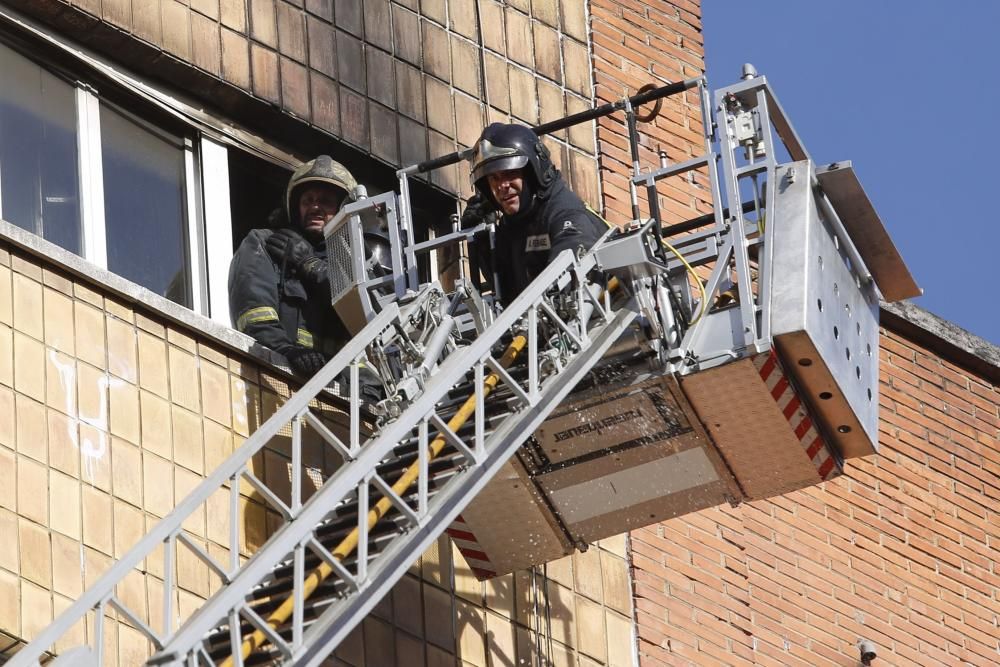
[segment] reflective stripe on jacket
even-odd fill
[[[347,339],[346,331],[329,304],[329,294],[309,294],[301,281],[287,268],[283,271],[273,260],[265,248],[265,241],[274,231],[270,229],[255,229],[250,232],[240,245],[231,261],[229,275],[230,319],[239,331],[246,333],[263,345],[283,355],[293,348],[316,349],[331,357]],[[316,248],[318,256],[325,256],[325,246]]]

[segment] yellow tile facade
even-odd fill
[[[163,315],[49,265],[0,239],[0,534],[12,537],[0,541],[0,631],[29,640],[135,543],[274,412],[291,389],[256,361],[169,321]],[[446,537],[432,547],[337,651],[338,665],[621,665],[630,651],[630,595],[623,541],[597,544],[588,553],[480,584]],[[484,121],[539,123],[588,107],[593,96],[584,3],[567,0],[458,1],[388,2],[396,29],[410,19],[420,32],[398,35],[398,43],[411,49],[385,75],[396,80],[396,108],[426,126],[432,156],[472,144]],[[599,204],[593,123],[557,134],[547,143],[567,179],[593,205]],[[140,619],[162,627],[164,559],[162,551],[150,555],[120,588],[123,599],[137,603]],[[214,558],[228,561],[229,497],[220,491],[185,526]],[[218,585],[201,562],[183,548],[176,564],[180,587],[173,605],[183,618]],[[240,484],[239,540],[244,558],[264,541],[275,521],[246,482]],[[109,664],[136,664],[150,649],[135,629],[110,623],[104,637]],[[280,444],[251,461],[251,470],[282,497],[288,497],[288,449]],[[336,463],[331,451],[313,442],[303,453],[315,477]],[[436,184],[469,195],[468,178],[453,167]],[[80,625],[56,647],[69,648],[95,632],[92,621]],[[483,24],[506,28],[482,33],[485,49],[478,44],[477,8]],[[582,638],[579,617],[586,617],[587,629]],[[420,71],[402,62],[427,63]],[[370,77],[381,73],[372,61]],[[479,82],[481,58],[486,80]]]
[[[0,541],[0,631],[30,640],[150,530],[271,413],[291,390],[282,376],[262,371],[258,362],[180,328],[139,305],[125,305],[96,286],[71,280],[50,266],[43,273],[60,291],[41,282],[45,261],[12,249],[12,266],[0,266],[0,312],[19,312],[0,325],[0,533],[10,538]],[[531,664],[545,658],[553,664],[618,664],[630,654],[630,593],[622,540],[611,540],[538,569],[479,582],[447,538],[440,538],[336,653],[342,665],[459,665]],[[163,550],[155,552],[119,587],[122,599],[134,604],[142,621],[162,624]],[[228,562],[228,493],[220,491],[184,524],[193,539],[221,562]],[[174,608],[184,618],[220,584],[201,560],[182,546],[175,563],[178,586]],[[240,544],[244,557],[262,543],[276,522],[249,486],[243,484],[240,503]],[[280,497],[289,497],[289,440],[281,438],[250,465]],[[117,664],[133,664],[150,649],[136,629],[111,623],[104,639]],[[306,428],[306,493],[337,458]],[[94,629],[78,625],[58,646],[68,649]],[[28,303],[37,297],[38,313]]]

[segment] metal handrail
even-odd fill
[[[237,450],[168,514],[162,519],[133,547],[126,553],[92,586],[8,663],[9,667],[27,667],[34,664],[74,625],[92,610],[104,605],[115,596],[115,587],[161,545],[167,544],[174,549],[177,536],[182,533],[184,522],[214,494],[230,482],[238,494],[238,484],[234,483],[242,475],[251,459],[276,435],[319,395],[332,380],[363,353],[367,343],[391,325],[398,316],[399,310],[395,304],[391,304],[371,322],[280,408]],[[155,643],[163,643],[164,635],[148,637]],[[238,535],[235,544],[229,544],[230,549],[239,550]],[[170,615],[165,615],[164,624],[171,624]],[[165,591],[164,599],[169,599],[171,591]],[[103,622],[103,613],[97,622]],[[104,647],[96,646],[98,652]]]
[[[198,648],[207,634],[223,620],[246,610],[245,595],[259,582],[269,576],[275,566],[309,541],[316,528],[332,509],[358,492],[366,495],[372,472],[415,427],[434,418],[440,400],[472,370],[481,377],[493,346],[525,317],[537,308],[543,294],[572,270],[580,279],[594,266],[593,255],[577,260],[566,250],[495,320],[491,327],[470,344],[445,359],[421,393],[399,417],[383,427],[377,436],[365,444],[355,460],[341,467],[327,481],[255,556],[242,567],[231,584],[221,589],[194,614],[150,662],[154,664],[171,664],[182,660]],[[357,588],[350,597],[354,615],[376,601],[378,596],[360,595],[371,587],[385,587],[392,574],[378,568],[375,562],[364,576],[353,576],[348,583]],[[423,524],[412,527],[415,539],[434,539],[423,530],[432,523],[443,531],[446,526],[436,504],[421,499],[420,505],[427,508],[420,516]],[[477,423],[475,445],[468,447],[479,459],[464,470],[474,470],[492,450],[483,444],[494,441],[496,433],[488,438]],[[530,405],[568,391],[576,382],[555,383],[548,394],[537,387],[527,387]],[[527,430],[515,429],[507,445],[517,446]],[[367,526],[359,516],[359,544],[367,544]],[[463,501],[448,509],[456,514],[472,496],[465,496]],[[483,395],[477,392],[475,412],[483,411]],[[511,423],[525,417],[538,417],[530,409],[523,415],[514,414]],[[314,650],[301,644],[290,648],[293,652]],[[585,356],[593,341],[585,339],[586,346],[577,356]],[[391,548],[377,557],[398,557]],[[602,312],[597,314],[608,323],[612,318],[610,313]],[[528,340],[540,336],[538,331],[527,331]],[[421,461],[425,478],[429,456]],[[610,345],[611,340],[601,340],[602,345]],[[405,534],[399,542],[412,538]],[[420,549],[420,541],[411,548]],[[621,325],[613,329],[620,333]],[[538,362],[528,358],[529,364]]]

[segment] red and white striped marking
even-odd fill
[[[482,580],[497,577],[497,571],[470,528],[460,514],[445,532],[449,535],[478,579]]]
[[[815,427],[806,407],[799,398],[781,367],[774,350],[753,357],[753,362],[775,401],[788,421],[800,443],[814,465],[821,480],[827,481],[841,472],[835,458],[824,440]]]

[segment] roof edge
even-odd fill
[[[903,335],[912,340],[939,353],[944,357],[995,385],[1000,385],[1000,347],[908,301],[880,304],[881,322],[885,327]]]

